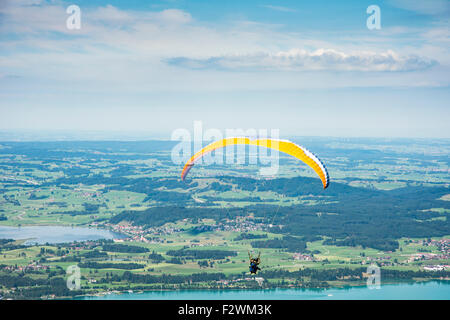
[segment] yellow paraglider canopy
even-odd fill
[[[329,183],[329,176],[326,167],[315,155],[305,148],[287,140],[269,139],[258,139],[252,140],[246,137],[236,137],[232,138],[227,138],[213,142],[196,153],[189,159],[185,165],[181,174],[181,179],[184,180],[190,170],[197,160],[201,158],[206,154],[218,149],[233,145],[238,145],[242,144],[249,145],[253,145],[273,149],[290,155],[304,162],[316,172],[322,181],[324,189],[328,187]]]

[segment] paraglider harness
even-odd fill
[[[252,258],[250,254],[250,252],[248,252],[250,263],[249,270],[251,274],[256,274],[258,270],[262,270],[257,266],[260,264],[260,256],[261,252],[260,251],[257,258]]]

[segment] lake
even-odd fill
[[[363,299],[372,300],[379,300],[383,299],[390,300],[398,299],[405,300],[450,300],[450,281],[433,281],[421,283],[406,283],[382,285],[380,289],[370,289],[365,286],[346,288],[336,288],[323,290],[315,289],[285,289],[263,290],[190,290],[168,291],[146,291],[142,293],[133,293],[111,294],[99,296],[90,296],[76,297],[77,300],[359,300]]]
[[[83,227],[57,226],[24,226],[20,227],[0,226],[0,239],[12,239],[16,240],[23,239],[29,239],[24,243],[27,245],[38,244],[53,243],[51,244],[79,241],[96,240],[103,239],[124,238],[125,236],[108,230],[102,229]]]

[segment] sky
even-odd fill
[[[394,137],[450,138],[450,30],[449,25],[450,1],[441,0],[331,1],[320,0],[314,1],[283,0],[275,1],[208,1],[167,0],[161,1],[84,0],[80,1],[0,0],[0,131],[22,130],[35,131],[87,131],[142,132],[151,137],[170,137],[174,130],[181,128],[193,131],[193,121],[202,121],[203,128],[232,129],[279,129],[281,136]],[[71,5],[76,5],[81,9],[80,29],[68,29],[66,23],[71,14],[65,11]],[[380,29],[368,29],[366,20],[372,15],[366,11],[371,4],[380,7]]]

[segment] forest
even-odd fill
[[[396,239],[404,237],[436,237],[450,234],[450,224],[449,220],[439,221],[431,219],[440,216],[437,212],[427,211],[431,208],[441,208],[450,209],[449,201],[437,200],[449,192],[447,187],[409,187],[388,191],[383,191],[352,187],[341,183],[334,183],[325,191],[315,179],[302,177],[265,180],[246,178],[222,177],[222,181],[236,183],[241,189],[250,191],[259,190],[270,190],[291,196],[310,195],[326,195],[330,202],[320,202],[314,205],[303,205],[281,206],[265,204],[257,204],[244,208],[188,208],[181,206],[173,206],[155,207],[140,211],[126,210],[111,218],[112,223],[128,221],[134,224],[148,227],[157,226],[187,218],[192,219],[210,218],[219,222],[225,218],[235,218],[251,212],[264,223],[269,223],[268,217],[272,218],[277,214],[274,226],[270,228],[271,232],[289,236],[312,237],[323,236],[330,238],[327,243],[342,246],[363,246],[391,252],[399,247]],[[303,249],[303,244],[297,243],[296,249]],[[284,241],[283,248],[288,248],[289,241]],[[265,245],[281,245],[272,241]],[[253,242],[256,247],[261,246],[259,242]]]

